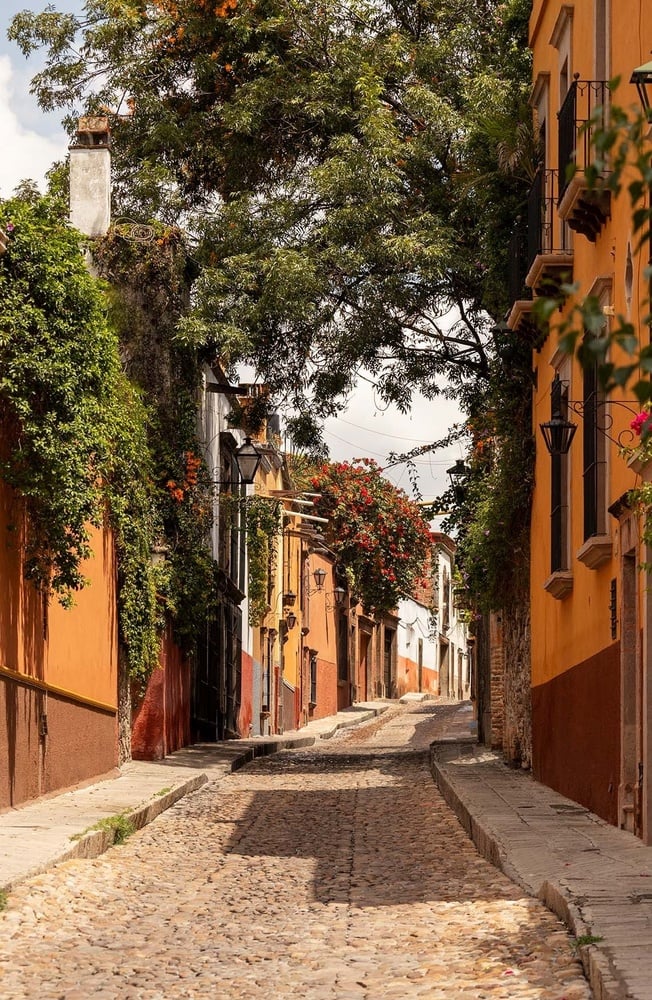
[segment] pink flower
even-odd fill
[[[648,436],[652,430],[652,422],[649,411],[642,411],[631,421],[630,426],[633,431],[639,436],[644,438]]]

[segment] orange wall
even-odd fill
[[[551,463],[537,425],[550,418],[550,387],[554,372],[553,362],[558,363],[557,336],[553,330],[534,361],[539,383],[534,393],[533,422],[537,450],[536,481],[533,509],[531,584],[532,606],[532,673],[534,685],[546,683],[578,664],[589,660],[612,643],[608,599],[610,579],[617,578],[620,596],[620,539],[617,521],[608,514],[606,529],[613,538],[613,558],[596,569],[590,569],[577,560],[577,553],[583,543],[582,419],[570,414],[579,427],[570,451],[570,566],[573,576],[573,592],[559,601],[542,588],[550,572],[550,481]],[[582,235],[573,236],[573,281],[580,285],[579,296],[588,293],[596,278],[608,278],[612,284],[611,302],[617,313],[626,314],[625,279],[628,240],[635,246],[628,195],[612,200],[611,217],[593,244]],[[622,80],[613,101],[626,107],[636,103],[636,89],[628,83],[633,68],[647,60],[652,44],[652,20],[639,21],[639,0],[612,0],[611,76],[621,74]],[[550,82],[548,118],[548,165],[557,163],[556,113],[560,105],[558,51],[550,42],[562,3],[536,0],[530,22],[534,56],[534,79],[548,72]],[[571,76],[577,72],[582,80],[594,80],[593,0],[580,0],[574,4],[571,53]],[[608,505],[636,484],[636,478],[614,446],[610,446],[608,457]],[[643,277],[644,259],[635,256],[631,314],[635,321],[640,314],[641,299],[647,292],[647,284]],[[578,365],[562,362],[561,379],[570,379],[569,397],[582,400],[582,376]],[[627,428],[633,415],[623,408],[611,407],[614,424],[612,436]],[[564,312],[567,316],[573,304],[570,300]],[[638,39],[639,22],[645,35]]]
[[[112,540],[109,532],[92,529],[91,542],[95,556],[84,563],[83,572],[91,583],[75,595],[75,606],[67,611],[53,598],[47,608],[41,596],[23,579],[21,557],[23,538],[22,507],[8,488],[0,483],[0,579],[4,582],[0,592],[0,667],[35,678],[53,688],[59,689],[75,697],[115,708],[117,699],[117,666],[116,571]],[[15,530],[7,531],[7,525],[17,525]]]
[[[421,689],[418,683],[418,664],[410,658],[399,655],[397,659],[397,675],[396,679],[397,693],[398,698],[405,694],[419,691],[435,695],[439,693],[439,678],[438,671],[423,666]]]

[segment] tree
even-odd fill
[[[367,459],[354,463],[324,463],[313,477],[311,486],[322,495],[315,505],[318,515],[328,519],[327,538],[338,560],[347,572],[351,592],[367,608],[382,612],[395,609],[401,597],[412,593],[427,566],[432,546],[429,528],[418,507],[400,490],[382,476],[381,470],[373,460]]]
[[[251,360],[278,400],[281,395],[303,416],[294,431],[315,445],[315,421],[307,418],[316,399],[322,416],[335,411],[361,370],[373,377],[383,397],[407,409],[414,388],[432,397],[473,378],[487,380],[494,351],[493,317],[500,316],[505,304],[503,273],[509,232],[532,169],[532,142],[515,124],[530,117],[524,110],[529,77],[526,35],[529,4],[525,0],[420,2],[356,0],[344,6],[335,0],[310,4],[292,0],[226,0],[213,6],[202,0],[87,0],[84,19],[52,12],[17,15],[9,32],[25,52],[43,44],[49,52],[46,66],[33,83],[43,108],[85,103],[89,110],[111,109],[119,212],[184,222],[196,241],[195,256],[201,266],[192,310],[179,324],[179,336],[230,361]],[[498,168],[510,164],[510,177]]]

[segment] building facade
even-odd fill
[[[574,286],[551,319],[549,336],[539,338],[533,353],[533,432],[536,438],[535,487],[532,512],[531,555],[532,764],[535,777],[648,842],[652,840],[652,760],[648,645],[651,628],[647,575],[638,568],[646,555],[640,549],[638,516],[628,502],[628,492],[640,481],[621,449],[633,439],[628,427],[638,408],[625,391],[604,395],[595,362],[582,365],[561,349],[555,327],[572,316],[574,307],[589,294],[598,301],[605,330],[616,315],[629,318],[642,345],[649,341],[649,330],[642,321],[649,289],[644,272],[648,256],[638,253],[629,198],[589,184],[596,153],[591,139],[595,125],[605,120],[610,103],[631,107],[638,96],[629,81],[633,70],[646,60],[652,44],[652,23],[636,0],[577,0],[572,4],[551,0],[535,0],[530,20],[530,43],[533,53],[532,106],[541,155],[526,209],[527,233],[515,227],[515,247],[522,249],[513,258],[510,328],[531,337],[533,298]],[[560,425],[575,424],[577,429],[568,449],[554,437]],[[594,330],[582,329],[577,334],[588,358]],[[608,82],[617,76],[622,81],[613,93]],[[547,448],[540,426],[546,427],[552,451]],[[609,360],[619,363],[616,351]]]

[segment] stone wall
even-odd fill
[[[531,663],[530,658],[530,624],[529,603],[526,592],[503,613],[504,678],[503,683],[503,704],[504,712],[502,748],[507,761],[515,766],[530,768],[532,759]]]

